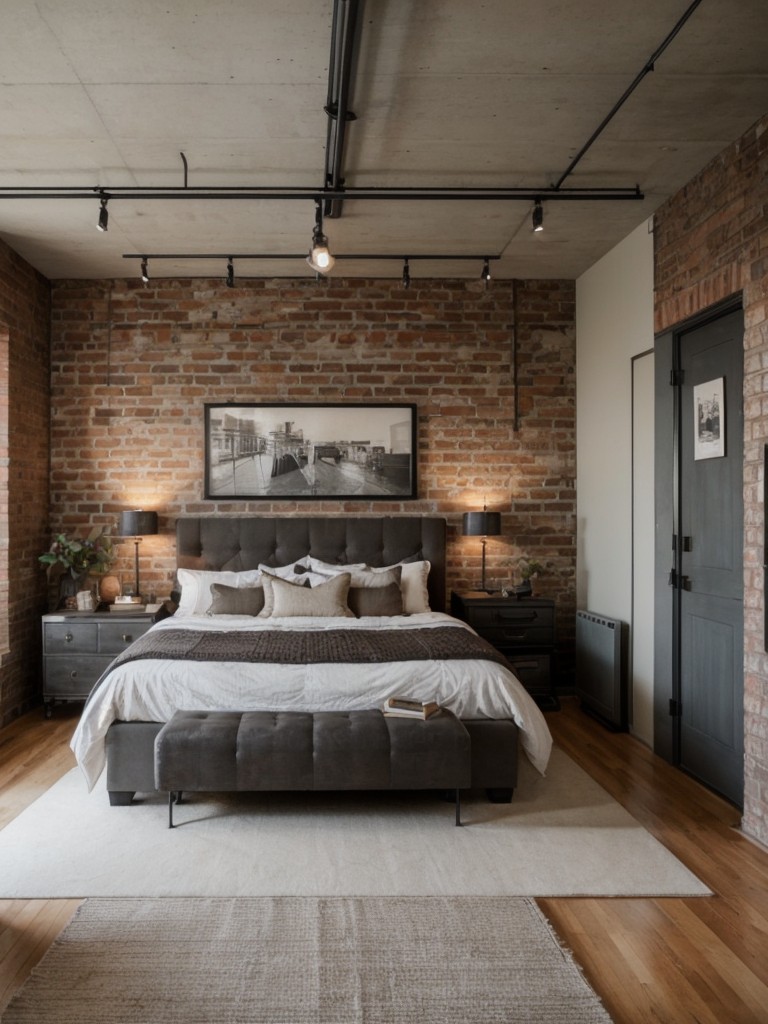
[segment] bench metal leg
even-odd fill
[[[169,823],[168,828],[174,828],[173,817],[173,807],[174,803],[182,803],[182,791],[169,791],[168,796]]]

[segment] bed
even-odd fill
[[[518,743],[537,769],[545,773],[552,737],[540,710],[500,655],[465,624],[446,614],[445,520],[437,517],[294,517],[254,516],[181,518],[177,522],[177,578],[181,588],[178,610],[155,625],[114,661],[89,695],[71,745],[90,789],[106,767],[110,803],[127,805],[137,793],[154,792],[154,739],[176,710],[342,711],[381,708],[388,696],[404,695],[446,706],[464,722],[472,741],[472,784],[497,799],[508,799],[514,786]]]

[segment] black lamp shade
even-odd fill
[[[158,520],[157,513],[153,511],[135,510],[121,512],[119,530],[121,537],[154,535],[158,533]]]
[[[496,536],[501,534],[501,516],[499,512],[479,511],[463,513],[463,536]]]

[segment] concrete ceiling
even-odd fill
[[[182,151],[188,163],[188,187],[322,187],[324,174],[333,0],[2,0],[0,10],[0,188],[180,188],[184,182]],[[348,125],[343,171],[346,187],[551,188],[689,7],[688,0],[429,0],[363,0],[350,102],[357,119]],[[531,232],[531,201],[345,200],[341,217],[323,222],[334,253],[425,254],[490,254],[493,277],[577,277],[648,216],[768,109],[768,0],[704,0],[565,181],[563,188],[641,188],[643,201],[545,201],[545,231]],[[123,253],[303,253],[308,249],[315,217],[313,200],[110,200],[108,232],[97,232],[98,199],[5,198],[0,191],[0,236],[49,279],[134,276],[140,267]],[[313,276],[302,259],[291,261],[236,260],[237,277]],[[151,262],[151,276],[225,276],[225,260]],[[414,261],[410,276],[477,277],[482,267],[475,261]],[[333,276],[401,276],[400,262],[339,260]]]

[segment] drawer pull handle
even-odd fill
[[[74,680],[75,679],[77,679],[78,675],[78,671],[73,669],[70,673],[70,678]]]
[[[122,634],[122,640],[127,643],[128,643],[132,642],[133,638],[133,636],[129,634]]]
[[[534,612],[527,615],[521,615],[511,612],[497,611],[496,616],[497,620],[503,622],[528,623],[535,622],[538,617],[537,613]]]
[[[505,632],[505,639],[510,640],[524,640],[527,634],[524,632],[517,633],[513,633]]]
[[[69,632],[65,634],[64,641],[64,642],[68,644],[74,641],[73,633]]]

